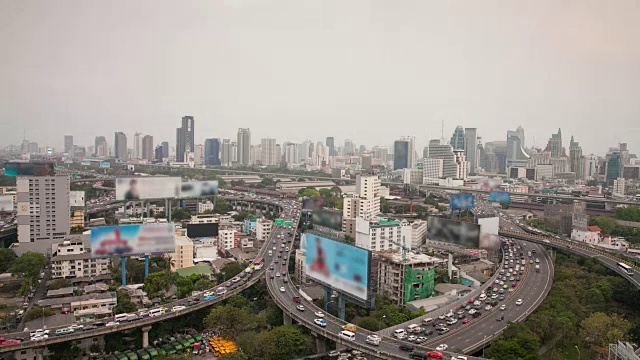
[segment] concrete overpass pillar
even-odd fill
[[[152,327],[150,325],[148,326],[142,327],[142,347],[145,348],[149,346],[149,338],[148,334]]]
[[[321,337],[320,335],[316,335],[315,339],[316,347],[316,353],[323,353],[327,352],[326,342],[325,338]]]
[[[44,360],[44,353],[46,348],[34,348],[34,351],[36,356],[36,360]]]
[[[283,312],[284,325],[292,325],[292,323],[293,321],[291,316],[285,312]]]

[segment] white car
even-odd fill
[[[485,308],[486,311],[488,311],[492,309],[492,306],[491,305],[487,305]]]
[[[444,315],[449,318],[450,318],[454,316],[453,312],[451,311],[450,311],[446,314]]]
[[[316,317],[320,318],[324,318],[324,316],[325,316],[323,312],[319,311],[318,311],[314,313]]]
[[[446,344],[441,344],[436,347],[437,352],[438,351],[444,351],[448,349],[448,345]]]
[[[172,312],[176,312],[182,310],[183,310],[187,307],[180,305],[175,305],[177,306],[173,306],[171,310]]]
[[[324,319],[316,318],[318,319],[314,319],[314,323],[319,326],[324,327],[326,327],[326,320]]]
[[[477,310],[472,308],[472,309],[469,310],[469,314],[472,315],[476,313],[477,311]]]
[[[284,292],[283,293],[286,291],[284,287],[280,287],[280,292]]]
[[[505,309],[506,311],[506,305],[501,305],[500,308],[500,310],[504,311]]]
[[[523,300],[522,299],[518,299],[516,302],[516,306],[517,304],[518,306],[523,304]]]
[[[119,325],[119,322],[113,321],[109,322],[104,326],[110,327],[111,326],[115,326]]]
[[[281,276],[279,272],[277,272],[275,276],[278,277],[280,277]]]
[[[48,334],[40,334],[42,335],[37,335],[30,338],[31,341],[35,341],[44,340],[48,338]]]
[[[408,335],[407,341],[414,342],[417,338],[417,336],[411,335],[409,337]]]
[[[68,328],[72,330],[73,331],[78,331],[83,329],[85,327],[82,325],[74,324],[68,327]]]
[[[300,311],[304,311],[305,309],[303,305],[298,305],[297,304],[296,309]]]

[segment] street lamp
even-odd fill
[[[485,356],[485,348],[486,340],[487,336],[485,334],[484,337],[483,342],[482,355],[483,359]]]
[[[580,360],[581,358],[581,353],[577,345],[575,345],[576,350],[578,351],[579,357],[578,359]]]
[[[386,315],[383,315],[380,319],[378,328],[378,332],[382,331],[381,330],[382,320],[386,318]]]

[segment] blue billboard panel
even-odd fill
[[[370,251],[343,243],[310,233],[305,233],[306,251],[306,275],[335,289],[343,291],[363,300],[367,300],[370,264]]]
[[[5,164],[4,172],[6,176],[50,176],[55,175],[54,167],[54,163],[42,162],[35,163],[29,162],[12,162],[10,161]]]
[[[153,254],[170,253],[175,252],[175,229],[174,224],[141,224],[110,226],[95,227],[91,229],[91,252],[93,258],[102,258],[124,256],[141,256],[147,254]]]
[[[498,191],[491,191],[489,195],[489,201],[493,202],[504,203],[509,203],[510,201],[510,195],[508,192]]]
[[[110,162],[106,161],[102,161],[104,162],[100,162],[99,165],[100,168],[109,168],[111,167]]]
[[[456,210],[471,209],[475,206],[474,198],[473,194],[451,194],[450,197],[450,206],[452,210]]]

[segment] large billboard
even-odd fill
[[[450,206],[452,210],[456,210],[473,209],[475,205],[474,198],[473,194],[451,194],[450,197]]]
[[[14,209],[14,199],[12,195],[1,195],[0,198],[0,212],[12,212]]]
[[[110,226],[95,227],[91,229],[91,252],[93,258],[100,258],[124,256],[141,256],[147,254],[151,254],[170,253],[175,252],[175,228],[173,224],[141,224]]]
[[[173,198],[179,198],[181,190],[181,179],[178,177],[140,177],[136,178],[116,178],[116,191],[115,200],[135,200]]]
[[[305,233],[306,249],[306,275],[337,290],[341,290],[358,298],[367,301],[370,264],[370,251],[313,234]]]
[[[7,162],[5,165],[5,176],[50,176],[55,175],[54,168],[54,164],[49,162],[36,163],[26,162]]]
[[[431,216],[429,216],[427,220],[427,238],[431,240],[450,243],[462,246],[466,248],[479,248],[480,226],[477,224],[470,223]]]
[[[107,161],[103,161],[99,163],[99,167],[102,168],[110,168],[111,166],[110,162]]]
[[[500,239],[498,234],[499,230],[499,216],[492,217],[478,218],[478,224],[480,227],[480,240],[479,247],[483,249],[492,250],[496,250],[500,248]]]
[[[498,191],[491,191],[489,195],[489,201],[493,202],[504,203],[509,203],[510,201],[510,195],[508,192]]]
[[[218,194],[218,181],[195,181],[193,182],[185,182],[181,184],[181,189],[180,198],[194,198],[199,197],[214,196]]]
[[[190,238],[213,237],[218,237],[219,223],[204,223],[202,224],[187,224],[187,236]]]
[[[319,209],[317,210],[313,210],[312,215],[312,224],[325,227],[340,231],[342,230],[342,213],[335,211],[323,210]]]

